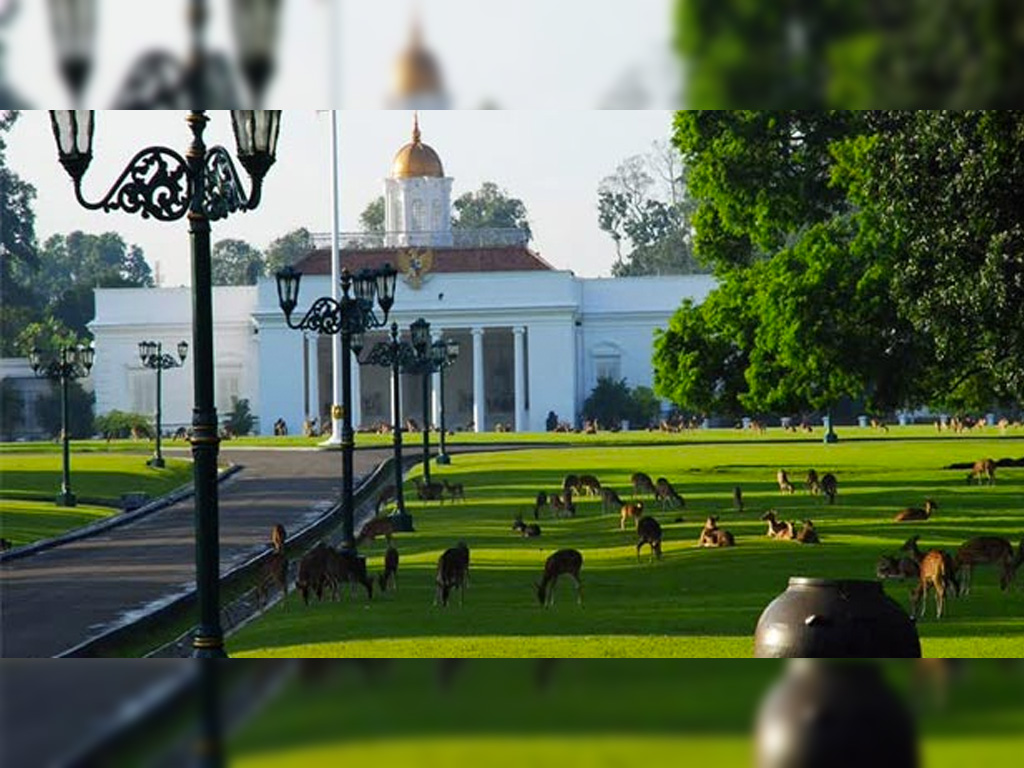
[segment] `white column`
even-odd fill
[[[514,427],[516,432],[526,431],[525,398],[525,327],[513,327],[514,341],[514,393],[515,415]]]
[[[484,328],[475,326],[472,330],[473,344],[473,419],[475,432],[483,432],[485,427],[485,389],[484,366]]]
[[[439,370],[432,375],[431,388],[431,422],[433,427],[439,428],[440,424],[440,402],[441,374]],[[443,331],[439,329],[431,329],[431,340],[432,344],[443,339]]]
[[[353,352],[351,377],[352,381],[352,424],[354,430],[358,430],[362,423],[361,404],[361,367]]]

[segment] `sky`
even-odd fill
[[[672,113],[668,111],[580,110],[459,110],[426,112],[419,115],[424,141],[439,153],[447,175],[454,178],[453,198],[492,180],[525,202],[535,238],[532,247],[557,268],[568,269],[583,277],[608,275],[616,253],[611,239],[597,227],[597,186],[624,158],[649,151],[652,142],[670,137]],[[37,188],[36,231],[40,244],[51,235],[79,230],[95,233],[114,231],[143,248],[151,267],[159,263],[163,286],[189,285],[188,235],[186,222],[163,223],[124,214],[85,211],[75,200],[71,181],[57,161],[55,145],[46,111],[25,111],[8,139],[8,161],[13,170]],[[283,114],[277,164],[268,172],[260,209],[213,224],[213,240],[238,237],[262,248],[279,236],[303,226],[317,233],[331,231],[329,113],[298,109]],[[401,111],[339,111],[339,141],[342,231],[358,231],[358,216],[368,203],[381,193],[395,152],[411,138],[412,113]],[[163,144],[184,153],[189,139],[183,112],[101,112],[97,114],[94,158],[83,184],[86,199],[100,199],[135,152],[150,144]],[[206,145],[224,144],[234,155],[234,141],[227,112],[212,112]]]

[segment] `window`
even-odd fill
[[[229,415],[233,408],[233,401],[239,398],[240,394],[240,375],[236,372],[222,372],[219,373],[217,380],[216,403],[217,410],[222,417]]]
[[[424,204],[421,199],[414,199],[411,206],[412,218],[411,227],[412,231],[424,231],[426,228]]]
[[[129,384],[129,391],[132,404],[131,408],[133,413],[147,414],[154,413],[156,409],[155,405],[156,393],[156,372],[149,369],[128,370]]]
[[[605,379],[606,378],[615,381],[619,381],[621,377],[621,362],[618,356],[603,356],[599,357],[595,357],[595,380]]]

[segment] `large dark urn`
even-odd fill
[[[903,700],[888,686],[878,663],[865,661],[847,662],[800,659],[790,662],[786,674],[769,692],[761,704],[756,721],[757,768],[916,768],[919,764],[916,729],[911,715]]]
[[[921,658],[921,648],[915,624],[902,607],[886,595],[880,582],[872,581],[816,579],[795,577],[790,579],[788,589],[772,601],[760,616],[755,633],[755,658]]]

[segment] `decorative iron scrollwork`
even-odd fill
[[[127,213],[141,213],[143,218],[153,218],[163,221],[173,221],[182,218],[188,211],[192,190],[186,161],[181,155],[170,149],[162,147],[149,147],[136,154],[103,199],[97,203],[90,203],[82,198],[80,186],[76,189],[80,204],[91,210],[101,209],[106,212],[121,210]]]
[[[218,146],[210,149],[206,159],[205,191],[203,203],[203,207],[209,219],[214,221],[222,219],[240,210],[245,211],[249,210],[248,199],[240,178],[228,152],[222,147]]]
[[[292,327],[327,335],[335,335],[342,330],[343,313],[338,302],[329,297],[321,297],[315,301],[301,321]]]

